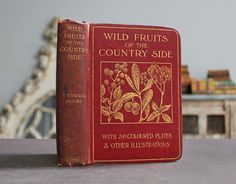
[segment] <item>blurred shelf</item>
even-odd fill
[[[218,94],[220,95],[216,94],[186,94],[182,95],[182,100],[236,100],[236,95]]]
[[[222,94],[219,95],[215,94],[192,94],[190,95],[183,95],[182,97],[183,131],[186,138],[236,138],[236,95],[232,95]]]

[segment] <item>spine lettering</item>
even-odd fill
[[[87,110],[88,102],[88,86],[87,82],[88,77],[87,73],[88,69],[88,24],[81,23],[81,24],[66,20],[59,21],[58,26],[57,65],[57,139],[58,159],[59,165],[84,165],[89,163],[89,141],[88,114]]]

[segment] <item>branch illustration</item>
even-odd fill
[[[171,80],[172,75],[171,70],[169,67],[165,66],[160,66],[156,64],[152,65],[148,68],[148,74],[150,78],[152,78],[156,87],[160,92],[161,95],[160,100],[159,107],[156,102],[153,102],[152,104],[152,108],[154,112],[148,117],[148,121],[153,121],[156,117],[156,122],[159,122],[161,116],[165,122],[171,122],[171,117],[168,116],[170,115],[163,113],[166,111],[169,109],[170,109],[171,105],[163,105],[163,101],[165,93],[166,87],[166,82]]]
[[[133,64],[131,68],[131,79],[126,73],[125,76],[126,80],[129,85],[134,91],[135,94],[139,101],[140,102],[136,102],[135,98],[132,98],[132,101],[125,104],[125,110],[128,112],[132,112],[133,115],[138,115],[139,113],[139,122],[141,122],[145,120],[147,118],[150,111],[150,103],[153,97],[153,90],[151,89],[153,84],[153,80],[152,79],[148,80],[146,85],[145,85],[144,89],[141,90],[140,88],[141,80],[141,74],[139,68],[137,64]],[[144,114],[145,112],[145,116],[143,116]],[[144,96],[143,94],[144,92]]]
[[[101,109],[102,114],[107,117],[108,124],[109,123],[110,123],[113,117],[115,120],[119,120],[122,122],[124,121],[124,117],[123,113],[119,112],[123,105],[121,97],[123,92],[120,86],[125,84],[125,82],[123,79],[128,70],[127,67],[127,63],[120,64],[118,63],[116,64],[115,65],[115,69],[113,70],[106,68],[104,69],[104,73],[106,77],[106,78],[103,82],[100,87],[101,91],[100,90],[102,104]]]

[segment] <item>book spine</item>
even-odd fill
[[[89,24],[76,22],[69,20],[60,20],[58,23],[58,32],[57,55],[57,79],[56,83],[57,89],[57,140],[58,164],[60,166],[85,165],[90,163],[89,129],[88,118],[88,60]]]

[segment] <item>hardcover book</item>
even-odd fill
[[[61,166],[84,165],[105,162],[153,162],[174,161],[180,158],[182,153],[181,93],[180,36],[175,29],[163,27],[113,24],[93,24],[68,20],[59,20],[58,27],[57,68],[57,140],[58,162]]]

